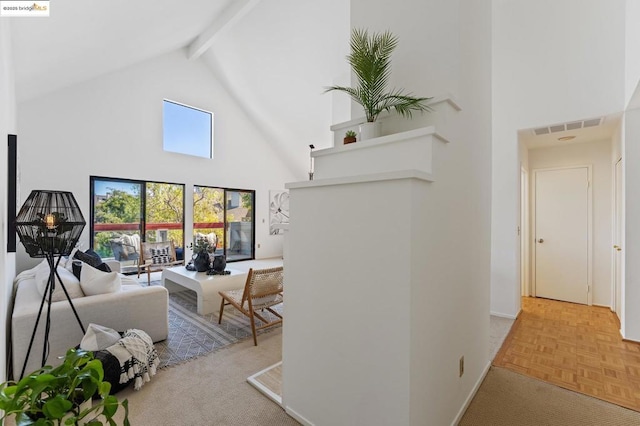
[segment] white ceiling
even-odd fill
[[[321,2],[302,2],[298,0],[137,0],[133,1],[111,0],[107,2],[58,0],[51,4],[50,18],[16,18],[11,21],[17,98],[18,102],[34,99],[53,91],[101,76],[179,49],[184,49],[185,60],[202,60],[211,70],[212,76],[235,98],[250,120],[290,167],[302,176],[305,172],[309,143],[320,148],[332,144],[330,124],[351,118],[334,112],[335,101],[332,95],[323,95],[323,87],[338,83],[345,84],[349,77],[346,55],[349,47],[349,3],[342,0],[325,0]]]
[[[535,149],[572,144],[594,142],[606,140],[611,140],[616,130],[620,124],[621,114],[604,116],[599,126],[581,128],[573,130],[566,130],[540,135],[535,135],[534,130],[546,126],[551,127],[564,124],[572,124],[584,120],[588,120],[601,117],[591,117],[575,120],[569,123],[556,123],[539,126],[535,128],[523,129],[518,132],[519,140],[524,143],[528,149]],[[569,136],[575,136],[573,140],[563,141],[558,139]]]
[[[188,45],[216,19],[232,0],[188,0],[179,2],[174,0],[112,0],[100,2],[92,1],[57,0],[51,3],[50,17],[46,18],[11,18],[12,35],[16,85],[16,97],[22,101],[129,66],[133,64]]]

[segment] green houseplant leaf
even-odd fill
[[[81,419],[91,425],[100,425],[106,422],[111,425],[116,425],[113,417],[121,405],[125,412],[123,426],[129,426],[127,400],[120,402],[115,396],[109,395],[111,384],[103,381],[104,373],[102,363],[93,357],[93,353],[78,349],[70,349],[65,356],[61,365],[56,367],[46,366],[22,378],[18,383],[8,382],[0,384],[0,409],[4,412],[0,420],[0,426],[8,416],[15,416],[16,425],[50,425],[68,415],[63,424],[76,426]],[[88,408],[83,408],[82,404],[99,395]]]
[[[408,93],[404,93],[403,89],[397,89],[386,91],[391,73],[391,55],[398,42],[397,38],[390,32],[374,33],[370,36],[367,30],[353,29],[351,35],[350,47],[351,53],[346,57],[358,82],[357,87],[333,86],[327,87],[325,92],[338,91],[346,93],[354,101],[363,107],[367,122],[375,122],[381,112],[394,110],[402,116],[410,118],[414,111],[426,112],[432,109],[426,104],[430,97],[415,97]]]

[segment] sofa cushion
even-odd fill
[[[72,271],[75,276],[80,280],[82,265],[85,263],[79,260],[73,260],[72,265]],[[104,262],[96,266],[96,270],[97,269],[104,272],[112,272],[112,271],[109,265]]]
[[[85,263],[90,265],[95,268],[103,262],[101,258],[97,253],[90,249],[89,249],[84,252],[78,250],[74,255],[76,259],[80,260]]]
[[[163,248],[151,248],[152,260],[152,264],[163,264],[171,262],[170,253],[170,249],[168,246]]]
[[[97,351],[106,349],[119,341],[121,337],[119,332],[111,328],[99,325],[94,323],[90,323],[80,344],[80,348],[87,351]]]
[[[61,280],[68,293],[70,298],[72,299],[85,296],[80,285],[80,281],[73,275],[73,273],[62,267],[57,267],[58,277],[56,277],[56,283],[52,297],[52,303],[66,299],[66,296],[59,280]],[[48,283],[50,270],[47,264],[45,268],[41,264],[36,267],[35,282],[40,296],[43,296]]]
[[[115,293],[121,291],[121,276],[116,272],[103,272],[87,264],[82,266],[80,284],[85,295],[89,296],[110,293]]]

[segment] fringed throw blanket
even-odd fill
[[[120,366],[120,383],[126,383],[133,379],[135,390],[138,390],[156,374],[156,370],[159,363],[159,357],[151,339],[147,333],[138,329],[128,329],[118,342],[106,349],[110,353],[118,359]]]

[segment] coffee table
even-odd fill
[[[162,285],[166,287],[166,281],[168,281],[186,288],[195,291],[197,295],[197,314],[204,315],[219,311],[221,300],[218,291],[241,289],[244,287],[248,273],[230,268],[225,269],[231,273],[228,275],[208,275],[204,272],[189,271],[183,266],[176,266],[178,267],[167,268],[163,270],[161,275]]]

